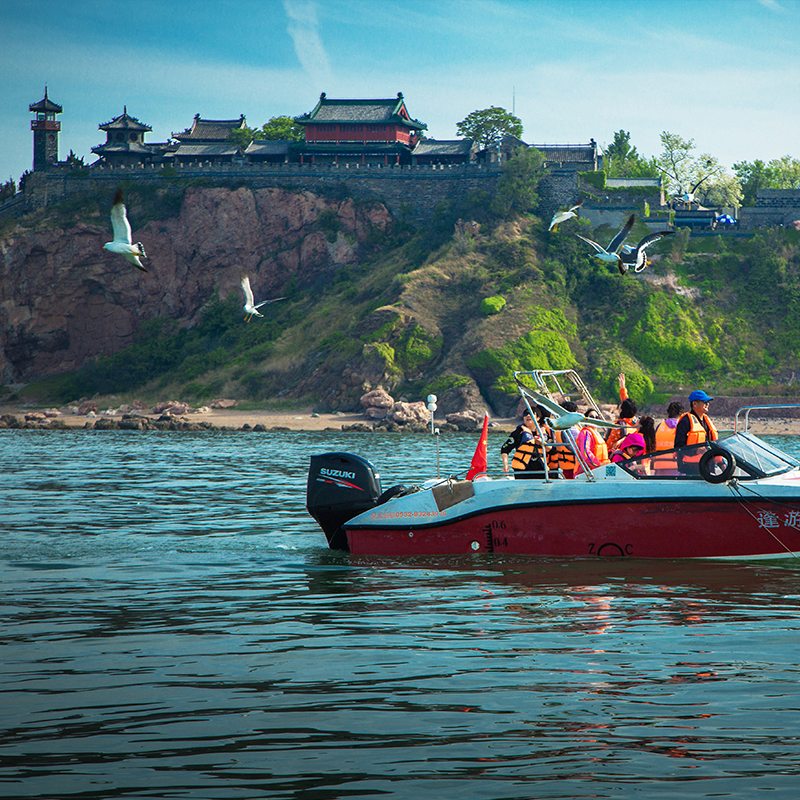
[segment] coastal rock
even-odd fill
[[[373,407],[376,408],[390,409],[394,406],[395,400],[381,386],[363,395],[360,399],[360,403],[365,409]]]
[[[120,426],[118,421],[107,418],[100,418],[95,421],[94,426],[94,430],[118,430]]]
[[[367,418],[377,420],[381,420],[387,417],[395,405],[395,401],[381,386],[361,396],[360,401],[361,405],[364,409],[364,413]]]
[[[399,424],[403,425],[411,423],[429,423],[430,419],[430,413],[427,409],[426,404],[422,401],[416,401],[411,403],[399,401],[395,403],[391,411],[388,416],[391,420]]]
[[[152,414],[164,414],[178,416],[188,413],[190,409],[189,405],[187,403],[176,401],[168,401],[155,404],[152,409]]]
[[[475,430],[483,424],[484,415],[472,410],[466,410],[449,414],[446,416],[446,420],[449,424],[454,425],[461,431],[471,431]]]
[[[173,319],[181,326],[194,325],[200,312],[216,292],[223,301],[230,293],[240,294],[240,273],[246,269],[261,297],[279,296],[290,282],[310,286],[328,280],[336,268],[357,263],[363,252],[373,247],[374,233],[391,228],[391,216],[384,205],[281,188],[187,187],[176,214],[155,219],[136,229],[136,222],[149,217],[134,190],[128,195],[128,211],[136,241],[142,241],[159,274],[157,280],[144,279],[122,259],[101,249],[108,236],[107,220],[95,225],[81,220],[64,224],[56,214],[33,227],[19,227],[0,241],[0,384],[22,383],[71,370],[102,354],[111,356],[131,344],[143,323],[153,319]],[[336,220],[335,232],[320,229],[320,219]],[[98,197],[101,204],[110,203],[111,190],[106,198]]]
[[[77,409],[77,415],[85,416],[92,412],[96,413],[98,410],[98,406],[97,402],[93,401],[87,401],[80,403]]]
[[[119,429],[122,430],[143,430],[145,427],[145,423],[143,419],[139,417],[134,417],[126,414],[118,423]]]
[[[233,399],[223,399],[222,398],[211,401],[210,406],[213,409],[225,409],[235,407],[237,404],[237,400]]]

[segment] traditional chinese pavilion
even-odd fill
[[[196,113],[191,127],[181,133],[173,134],[172,138],[178,141],[178,147],[164,156],[182,162],[205,161],[224,162],[231,161],[242,152],[240,146],[230,140],[231,135],[246,128],[245,116],[231,120],[219,120],[203,119]]]
[[[137,119],[129,115],[125,105],[123,114],[97,127],[106,133],[107,139],[104,144],[92,148],[92,152],[109,164],[116,164],[132,165],[150,161],[156,153],[153,148],[145,144],[144,138],[146,133],[152,131],[151,127],[142,123]]]
[[[45,87],[44,98],[38,102],[29,105],[30,112],[34,113],[35,117],[31,122],[31,129],[33,133],[33,171],[41,171],[58,162],[58,137],[61,127],[60,121],[56,120],[56,115],[62,113],[63,110],[61,106],[51,101],[48,97],[47,87]]]
[[[411,153],[426,125],[410,117],[401,92],[393,99],[358,100],[352,99],[330,99],[322,92],[318,103],[311,112],[295,118],[295,122],[303,126],[305,131],[305,143],[299,151],[301,163],[348,163],[392,165],[411,163]]]

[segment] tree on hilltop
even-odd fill
[[[521,120],[513,114],[500,107],[491,107],[487,109],[472,112],[463,120],[457,124],[457,136],[465,138],[471,138],[484,148],[498,144],[505,136],[510,135],[520,139],[523,133],[523,126]]]
[[[620,130],[614,133],[614,141],[603,149],[605,158],[604,165],[607,177],[622,178],[634,178],[657,177],[661,174],[651,159],[647,160],[638,154],[636,147],[630,144],[630,132]]]
[[[304,137],[304,127],[295,123],[292,117],[281,115],[272,118],[259,129],[255,129],[245,126],[232,132],[228,140],[244,148],[254,141],[301,141]]]
[[[664,131],[660,137],[664,150],[655,163],[663,175],[666,189],[677,200],[688,202],[695,200],[704,205],[727,206],[741,206],[742,190],[738,178],[727,174],[716,158],[706,153],[695,157],[692,151],[696,148],[693,139],[684,139],[679,135]]]
[[[743,194],[743,205],[750,206],[755,204],[757,191],[761,189],[791,189],[800,188],[800,160],[787,155],[778,159],[774,159],[765,164],[764,161],[758,159],[753,162],[738,162],[733,165],[733,171],[741,183]]]
[[[496,194],[492,202],[491,210],[500,216],[505,217],[513,213],[524,214],[535,210],[539,202],[538,185],[545,172],[545,162],[542,153],[534,147],[519,147],[508,161],[503,164]]]

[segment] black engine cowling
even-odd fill
[[[331,548],[347,550],[348,546],[343,525],[353,517],[375,506],[381,494],[380,478],[373,465],[367,460],[357,455],[341,452],[334,452],[311,456],[307,485],[307,509],[323,530]]]

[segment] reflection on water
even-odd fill
[[[502,556],[393,559],[354,557],[324,549],[324,537],[304,510],[305,477],[309,453],[343,449],[363,453],[378,465],[386,485],[423,479],[436,463],[431,437],[259,434],[10,431],[0,434],[0,464],[3,468],[0,561],[3,589],[0,700],[0,780],[5,797],[332,798],[522,798],[752,796],[795,798],[800,764],[800,677],[797,663],[800,575],[797,562],[753,563],[530,559]],[[456,470],[468,466],[476,437],[454,436],[441,442]]]

